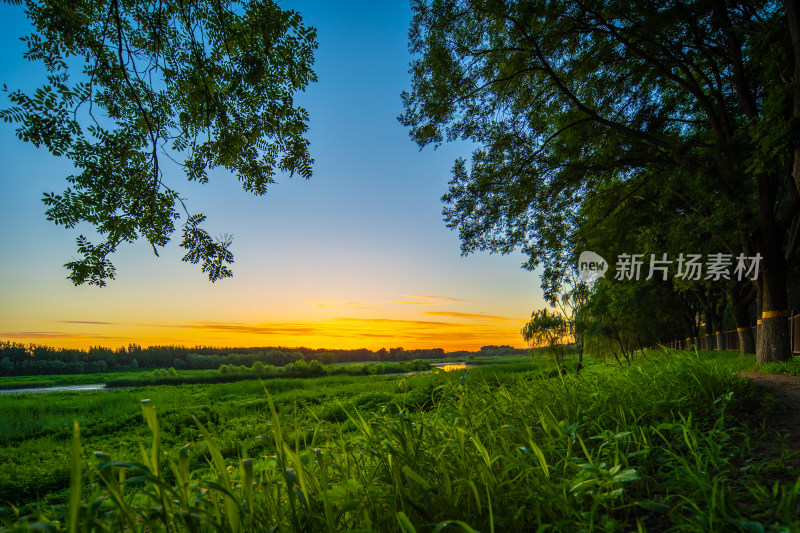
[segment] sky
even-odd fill
[[[148,345],[281,346],[321,348],[434,348],[475,350],[485,345],[525,346],[519,332],[534,310],[544,306],[538,275],[520,268],[525,259],[519,252],[506,255],[483,253],[461,256],[458,234],[443,223],[441,197],[445,192],[455,158],[468,157],[472,146],[460,142],[419,150],[396,118],[402,111],[400,93],[410,87],[407,35],[412,11],[406,1],[364,2],[290,1],[279,5],[301,12],[305,24],[317,28],[316,70],[319,80],[296,99],[308,110],[310,150],[315,162],[311,180],[279,176],[266,195],[258,197],[244,191],[233,174],[217,171],[206,186],[188,182],[177,171],[166,177],[188,202],[191,211],[207,215],[206,229],[213,235],[233,234],[234,276],[212,284],[196,265],[181,262],[180,233],[156,257],[146,240],[122,246],[112,258],[117,276],[106,287],[72,286],[63,263],[77,258],[75,238],[87,228],[65,229],[45,220],[42,192],[62,192],[71,164],[16,138],[14,125],[0,123],[0,236],[0,340],[65,347]],[[0,4],[0,81],[12,89],[30,89],[44,82],[42,67],[23,60],[24,44],[17,38],[30,32],[21,7]],[[0,107],[10,106],[6,96],[0,93]]]

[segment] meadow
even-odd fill
[[[579,374],[559,375],[546,361],[514,360],[477,366],[463,372],[250,380],[231,383],[158,386],[75,394],[0,396],[0,490],[2,531],[50,530],[211,531],[716,531],[793,531],[799,529],[800,472],[797,457],[775,445],[779,440],[768,425],[772,404],[735,373],[755,367],[752,358],[729,352],[651,352],[628,368],[595,360]]]

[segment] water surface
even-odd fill
[[[43,394],[53,392],[76,391],[92,391],[105,389],[105,384],[82,384],[84,385],[61,386],[47,387],[10,389],[0,390],[0,395],[5,394]]]

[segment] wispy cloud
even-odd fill
[[[409,300],[404,300],[384,301],[384,303],[402,304],[409,305],[443,305],[466,304],[472,304],[475,302],[471,302],[461,299],[452,297],[436,295],[422,295],[404,294],[403,297]]]
[[[311,335],[320,333],[321,330],[319,326],[313,323],[271,323],[257,324],[235,323],[211,322],[191,322],[187,323],[168,325],[162,325],[166,327],[183,328],[205,330],[264,335]]]
[[[87,339],[110,340],[120,340],[122,337],[91,334],[87,334],[83,333],[79,334],[64,332],[0,332],[0,338],[9,339]]]
[[[230,346],[261,345],[290,345],[320,347],[360,347],[402,346],[407,348],[440,347],[447,349],[474,349],[487,344],[516,344],[515,340],[519,337],[517,321],[508,318],[479,314],[433,311],[424,314],[432,318],[427,320],[355,317],[346,315],[322,321],[270,322],[195,321],[164,323],[123,323],[84,321],[63,321],[67,324],[83,325],[88,331],[69,332],[51,331],[20,331],[0,333],[0,339],[17,340],[54,344],[90,346],[98,341],[105,341],[109,344],[123,345],[136,338],[144,344],[195,343],[210,342]],[[101,335],[88,328],[112,326],[136,328],[136,335],[123,336],[125,329],[115,330],[120,336]],[[445,320],[435,320],[440,316]]]
[[[341,317],[336,319],[337,322],[368,323],[398,325],[408,325],[428,327],[429,326],[448,326],[453,323],[434,321],[425,321],[400,319],[380,318],[359,318]]]
[[[481,320],[486,320],[496,322],[520,322],[520,320],[506,317],[491,315],[471,313],[465,313],[446,311],[427,311],[422,313],[424,314],[434,316],[441,316],[455,318],[459,318]]]
[[[443,303],[445,302],[463,304],[473,304],[474,302],[467,301],[462,299],[452,297],[435,295],[403,295],[403,297],[412,299],[429,300],[433,300],[435,304],[436,302]]]

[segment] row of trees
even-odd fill
[[[460,137],[477,143],[469,166],[463,158],[455,163],[443,214],[449,226],[459,231],[463,253],[484,250],[506,253],[518,247],[528,256],[525,268],[543,267],[545,292],[551,303],[580,289],[568,280],[581,252],[590,249],[613,263],[624,254],[674,261],[648,280],[602,278],[584,300],[592,328],[619,345],[695,335],[701,321],[713,333],[722,329],[727,314],[738,328],[743,352],[756,352],[759,363],[790,358],[787,312],[792,304],[790,280],[797,275],[800,237],[800,11],[794,1],[700,0],[693,2],[605,0],[499,2],[479,0],[417,0],[411,27],[412,90],[404,95],[405,112],[400,118],[420,147]],[[742,255],[747,271],[758,262],[758,275],[680,278],[680,254],[723,255],[735,262]],[[761,325],[756,339],[750,328],[756,320]]]
[[[230,364],[224,364],[219,367],[220,374],[243,374],[252,373],[264,375],[274,375],[298,377],[315,377],[327,375],[361,375],[393,373],[398,373],[410,371],[421,371],[430,369],[431,365],[420,359],[416,359],[406,362],[400,362],[386,365],[382,363],[370,365],[346,365],[326,366],[316,360],[306,361],[302,359],[281,367],[263,364],[261,361],[257,361],[250,367],[243,365],[238,366]]]
[[[337,350],[302,348],[239,348],[167,346],[142,347],[135,344],[113,350],[101,347],[96,347],[85,350],[57,348],[0,341],[0,376],[79,373],[163,368],[188,369],[217,369],[224,365],[244,366],[249,367],[255,364],[270,365],[280,367],[298,362],[309,363],[316,360],[322,364],[376,361],[383,362],[408,361],[449,357],[463,357],[471,355],[498,356],[524,352],[509,346],[484,346],[477,352],[462,351],[445,353],[442,348],[405,350],[399,347],[388,349],[371,350],[367,349]]]

